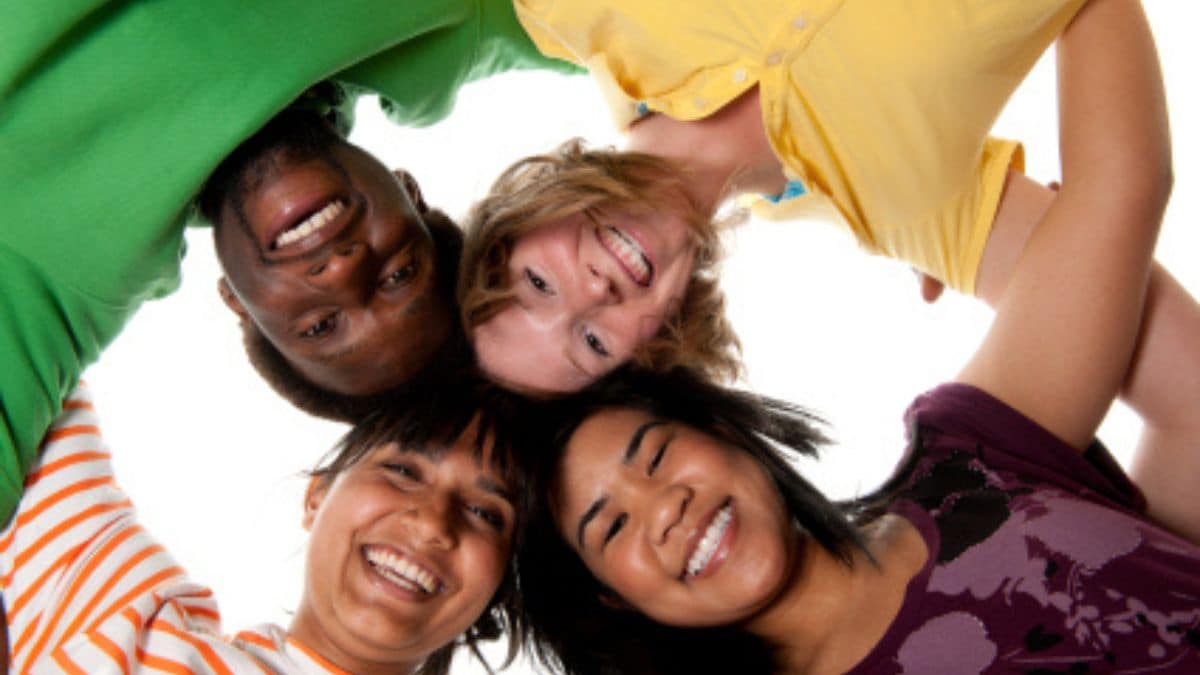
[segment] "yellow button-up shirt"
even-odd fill
[[[807,196],[762,209],[765,215],[785,216],[813,205],[819,194],[830,200],[864,249],[902,260],[970,294],[1009,166],[1023,168],[1019,144],[988,137],[988,131],[1016,86],[1085,0],[644,0],[597,2],[577,0],[516,0],[518,18],[543,53],[587,66],[604,89],[618,123],[625,126],[647,109],[685,121],[707,117],[753,86],[758,85],[765,131],[788,175],[806,186]]]

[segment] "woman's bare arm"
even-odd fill
[[[1028,242],[997,305],[997,317],[979,349],[959,378],[989,391],[1076,447],[1085,447],[1120,388],[1136,344],[1151,257],[1171,182],[1169,137],[1159,67],[1148,25],[1139,3],[1133,0],[1090,0],[1059,41],[1059,95],[1063,180],[1061,189]]]

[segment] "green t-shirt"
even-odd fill
[[[391,119],[409,125],[429,124],[447,115],[462,84],[513,68],[572,68],[539,55],[517,22],[509,0],[203,0],[38,0],[0,0],[0,261],[0,523],[7,522],[45,430],[58,413],[61,400],[143,301],[171,293],[178,285],[184,218],[191,200],[213,168],[242,141],[313,84],[332,77],[354,92],[378,92]]]

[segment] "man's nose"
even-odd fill
[[[349,290],[360,294],[372,272],[370,262],[371,255],[368,247],[362,242],[350,242],[335,247],[325,260],[313,266],[309,271],[310,280],[331,290]]]

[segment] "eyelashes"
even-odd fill
[[[524,275],[526,280],[534,289],[537,292],[544,295],[554,295],[553,289],[551,289],[548,283],[545,279],[529,268],[524,268]]]

